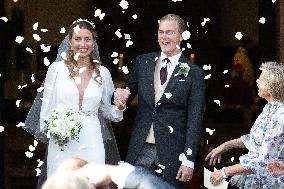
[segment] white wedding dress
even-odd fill
[[[107,68],[100,66],[100,72],[102,79],[102,86],[92,78],[91,78],[84,92],[81,109],[79,107],[79,92],[74,79],[69,78],[69,72],[63,61],[59,62],[55,62],[49,66],[45,81],[40,117],[41,129],[44,129],[44,120],[47,120],[53,110],[57,108],[71,108],[75,111],[80,112],[80,120],[82,120],[81,124],[82,128],[79,134],[79,138],[78,143],[76,140],[70,141],[63,147],[64,151],[62,151],[58,144],[55,144],[53,138],[50,138],[48,147],[47,164],[47,175],[48,177],[55,172],[59,164],[65,159],[69,157],[78,157],[93,163],[105,163],[105,150],[102,136],[101,127],[98,117],[98,109],[102,111],[104,117],[113,121],[121,121],[123,115],[122,111],[118,110],[114,105],[111,105],[111,99],[114,89],[114,87],[111,76]]]

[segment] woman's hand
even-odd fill
[[[271,175],[275,176],[280,175],[284,175],[284,164],[281,162],[276,160],[272,160],[272,161],[268,163],[267,168],[267,169]]]
[[[228,150],[228,146],[227,148],[225,143],[224,143],[215,148],[209,153],[208,154],[205,159],[205,161],[209,160],[209,165],[214,165],[218,162],[219,164],[221,160],[221,155]]]
[[[221,170],[219,170],[217,171],[212,173],[210,177],[210,180],[211,184],[215,186],[221,183],[224,178],[221,172]]]
[[[128,98],[131,93],[130,92],[129,88],[124,89],[118,88],[117,88],[114,94],[114,104],[119,108],[117,109],[123,110],[125,109]]]

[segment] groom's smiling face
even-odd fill
[[[83,28],[73,32],[70,44],[71,45],[71,49],[76,53],[80,53],[80,57],[84,57],[88,56],[92,53],[94,45],[94,41],[92,32],[87,29],[86,29]]]

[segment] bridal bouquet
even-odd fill
[[[57,109],[53,110],[49,119],[45,121],[45,133],[46,131],[48,137],[52,137],[59,146],[62,146],[66,144],[71,140],[72,140],[76,139],[78,142],[78,134],[79,134],[82,127],[81,126],[81,122],[79,119],[79,115],[71,109],[64,108],[66,109]]]

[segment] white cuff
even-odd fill
[[[194,169],[194,162],[187,160],[183,160],[182,163],[182,165],[188,167],[192,169]]]
[[[127,163],[120,163],[116,168],[116,170],[111,173],[110,174],[111,177],[113,182],[118,185],[119,189],[121,187],[122,189],[125,185],[125,182],[129,174],[135,170],[135,167]]]

